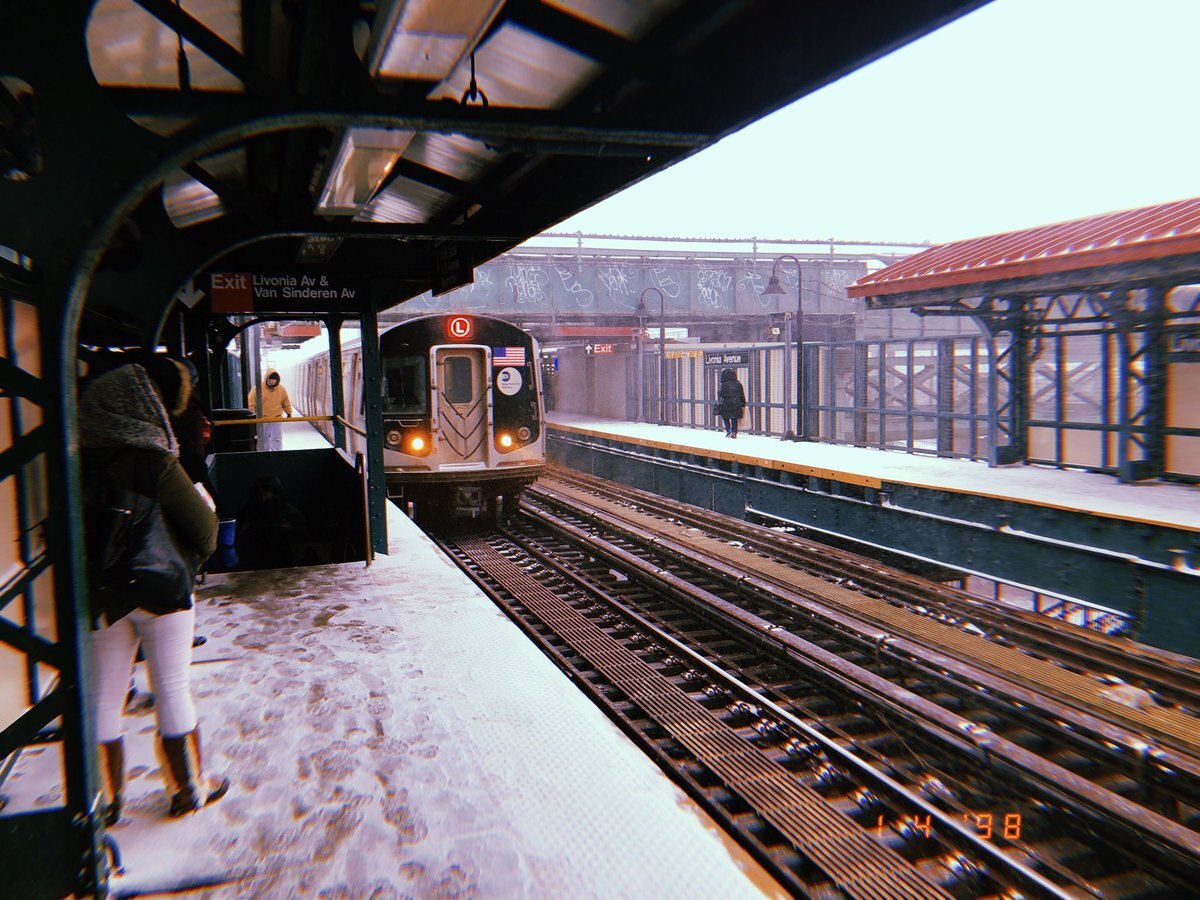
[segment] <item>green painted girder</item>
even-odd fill
[[[34,459],[46,452],[48,444],[48,432],[45,425],[40,425],[15,440],[11,446],[0,453],[0,479],[11,477],[17,473]]]
[[[7,357],[0,357],[0,395],[8,398],[19,397],[30,401],[39,406],[45,405],[47,397],[44,387],[40,379],[14,364]]]
[[[0,759],[33,742],[35,738],[48,725],[67,711],[68,698],[66,689],[60,686],[51,691],[0,733]],[[72,761],[66,760],[65,765],[70,766]]]
[[[0,617],[0,641],[24,654],[29,658],[39,663],[48,665],[60,671],[64,665],[64,648],[59,644],[53,643],[25,628],[14,625],[4,618]]]
[[[20,573],[6,584],[0,592],[0,612],[7,608],[9,604],[22,597],[38,577],[49,568],[50,563],[48,555],[42,555],[22,569]]]

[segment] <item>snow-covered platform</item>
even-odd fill
[[[1146,643],[1200,656],[1200,613],[1194,602],[1200,588],[1200,486],[1155,481],[1124,484],[1104,474],[1029,465],[989,466],[979,462],[809,442],[801,443],[745,434],[730,440],[723,432],[550,413],[548,453],[553,461],[673,498],[739,516],[753,513],[834,541],[848,541],[867,552],[873,548],[920,563],[952,568],[966,577],[983,578],[1023,594],[1035,606],[1100,616],[1104,626],[1124,627]]]
[[[306,422],[281,423],[281,430],[284,450],[291,450],[324,449],[331,445],[322,434],[317,430],[313,424]]]
[[[197,596],[198,632],[209,639],[195,654],[193,676],[208,766],[231,777],[229,796],[189,818],[170,820],[151,744],[154,716],[147,709],[127,717],[130,777],[125,817],[112,831],[127,870],[112,886],[117,897],[208,886],[203,896],[488,897],[756,897],[784,892],[704,815],[396,509],[389,505],[390,551],[368,567],[361,563],[211,576]],[[50,746],[28,752],[6,786],[10,814],[59,802],[43,788],[58,751]]]
[[[888,483],[1009,500],[1051,508],[1086,512],[1092,515],[1200,532],[1200,487],[1155,481],[1124,485],[1109,475],[1049,467],[1024,465],[991,467],[981,462],[812,442],[800,443],[741,433],[736,439],[727,439],[722,431],[626,422],[553,413],[548,416],[551,426],[562,430],[626,438],[644,445],[704,453],[723,459],[794,471],[801,474],[879,488]]]

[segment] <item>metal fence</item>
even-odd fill
[[[807,435],[808,439],[859,446],[933,453],[945,457],[984,458],[987,452],[988,404],[988,356],[986,339],[975,337],[923,340],[857,341],[805,346],[806,404]]]
[[[920,340],[860,341],[809,343],[804,348],[804,377],[799,382],[804,395],[805,429],[810,440],[974,458],[987,456],[987,344],[981,337]],[[705,428],[719,427],[715,412],[720,366],[705,366],[700,351],[667,351],[665,405],[659,402],[659,356],[655,353],[647,357],[644,402],[648,420],[658,421],[663,407],[668,424]],[[735,368],[747,394],[747,410],[742,424],[746,432],[779,437],[797,430],[797,393],[793,388],[791,402],[784,408],[784,379],[795,380],[795,359],[785,361],[783,345],[752,347],[746,365]]]
[[[1164,475],[1183,480],[1200,479],[1200,359],[1200,352],[1173,352],[1165,368],[1147,357],[1146,345],[1110,329],[1039,335],[1033,344],[1027,377],[1018,377],[1004,367],[1011,345],[1006,337],[991,339],[983,335],[912,339],[805,342],[803,375],[796,384],[794,355],[785,365],[783,345],[760,345],[747,349],[745,364],[735,367],[749,403],[743,421],[744,432],[778,437],[797,431],[802,417],[807,440],[979,460],[990,460],[1004,412],[1013,407],[1013,391],[1028,391],[1028,418],[1013,424],[1029,437],[1025,461],[1118,474],[1121,440],[1151,442],[1155,429],[1164,431],[1167,451]],[[643,389],[644,416],[649,421],[701,428],[720,428],[715,411],[720,366],[706,365],[702,350],[667,350],[665,403],[659,404],[659,354],[647,351]],[[784,408],[784,378],[791,380],[790,403]],[[1129,377],[1122,378],[1121,354],[1128,360]],[[635,361],[631,356],[630,384],[636,384]]]

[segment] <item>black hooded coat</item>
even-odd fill
[[[722,371],[718,397],[717,411],[719,415],[729,419],[740,419],[745,409],[746,403],[743,386],[739,382],[733,369],[727,368]]]

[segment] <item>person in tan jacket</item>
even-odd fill
[[[248,407],[255,411],[256,417],[271,418],[292,417],[293,410],[287,390],[281,383],[280,374],[274,369],[267,369],[260,391],[256,388],[251,389],[248,400]],[[264,423],[262,427],[263,443],[260,450],[283,450],[281,423]],[[261,414],[258,408],[258,402],[261,394]]]

